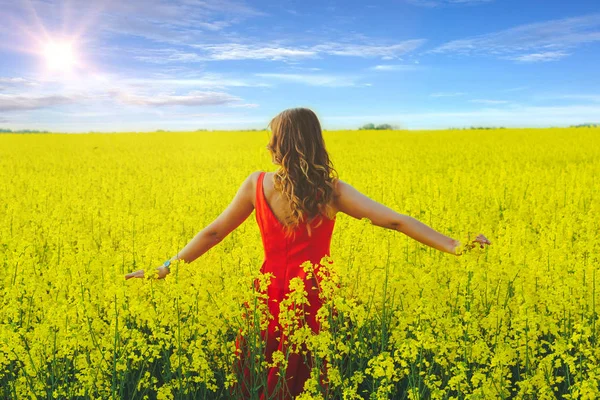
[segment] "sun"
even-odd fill
[[[46,61],[46,65],[49,70],[56,71],[67,72],[73,70],[73,68],[77,66],[78,62],[73,44],[67,41],[51,41],[45,44],[43,51]]]

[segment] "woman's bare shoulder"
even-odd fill
[[[263,171],[259,171],[261,170],[253,172],[252,172],[249,177],[255,184],[257,182],[260,175]]]
[[[334,178],[333,180],[334,192],[334,198],[336,198],[342,195],[344,188],[344,187],[348,185],[345,182],[338,178]]]
[[[246,180],[251,182],[252,189],[253,193],[255,191],[257,186],[258,180],[260,176],[263,171],[254,171],[256,172],[252,172],[246,179]]]

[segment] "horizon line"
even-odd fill
[[[269,130],[265,128],[259,129],[254,128],[238,129],[208,129],[203,128],[191,130],[171,130],[167,129],[145,130],[125,130],[121,131],[107,130],[73,131],[59,131],[32,129],[25,129],[13,130],[9,128],[0,128],[0,134],[91,134],[95,133],[108,134],[131,133],[181,133],[204,132],[264,132]],[[323,132],[356,131],[439,131],[462,130],[490,130],[513,129],[525,130],[530,129],[558,129],[581,128],[600,128],[600,123],[581,123],[583,124],[556,126],[558,125],[548,126],[520,126],[516,127],[508,126],[489,126],[483,125],[479,126],[459,127],[429,128],[402,128],[398,127],[391,129],[372,129],[350,128],[322,129]]]

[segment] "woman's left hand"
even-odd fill
[[[144,278],[144,270],[138,270],[125,275],[125,278],[126,280],[132,278]]]
[[[138,270],[125,275],[125,279],[136,278],[144,278],[144,270]],[[162,279],[166,277],[169,273],[165,267],[162,266],[157,268],[158,272],[158,279]]]

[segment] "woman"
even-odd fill
[[[289,280],[294,277],[305,278],[306,274],[300,264],[308,260],[318,265],[324,256],[329,256],[331,237],[337,212],[342,212],[358,219],[368,218],[374,225],[399,231],[424,244],[444,252],[460,255],[464,247],[471,248],[478,244],[482,247],[491,244],[481,233],[474,241],[463,247],[460,242],[438,232],[410,216],[400,214],[362,194],[347,183],[338,179],[325,147],[318,118],[311,110],[304,108],[285,109],[269,123],[272,133],[267,147],[272,156],[273,163],[279,167],[276,172],[254,172],[246,178],[229,206],[213,222],[198,233],[179,253],[157,269],[159,280],[169,273],[169,262],[181,259],[188,263],[201,256],[239,226],[255,210],[265,252],[265,259],[260,272],[274,274],[267,291],[270,313],[274,318],[269,322],[265,344],[267,361],[271,363],[271,355],[276,350],[283,350],[283,339],[278,325],[279,303],[289,291]],[[299,354],[290,354],[285,379],[287,386],[284,393],[278,393],[278,397],[295,396],[301,392],[310,371]],[[306,282],[309,304],[307,314],[307,322],[316,333],[319,329],[314,315],[321,305],[313,283]],[[273,392],[278,380],[278,368],[270,368],[267,383],[269,394]],[[145,276],[142,269],[125,275],[126,279]]]

